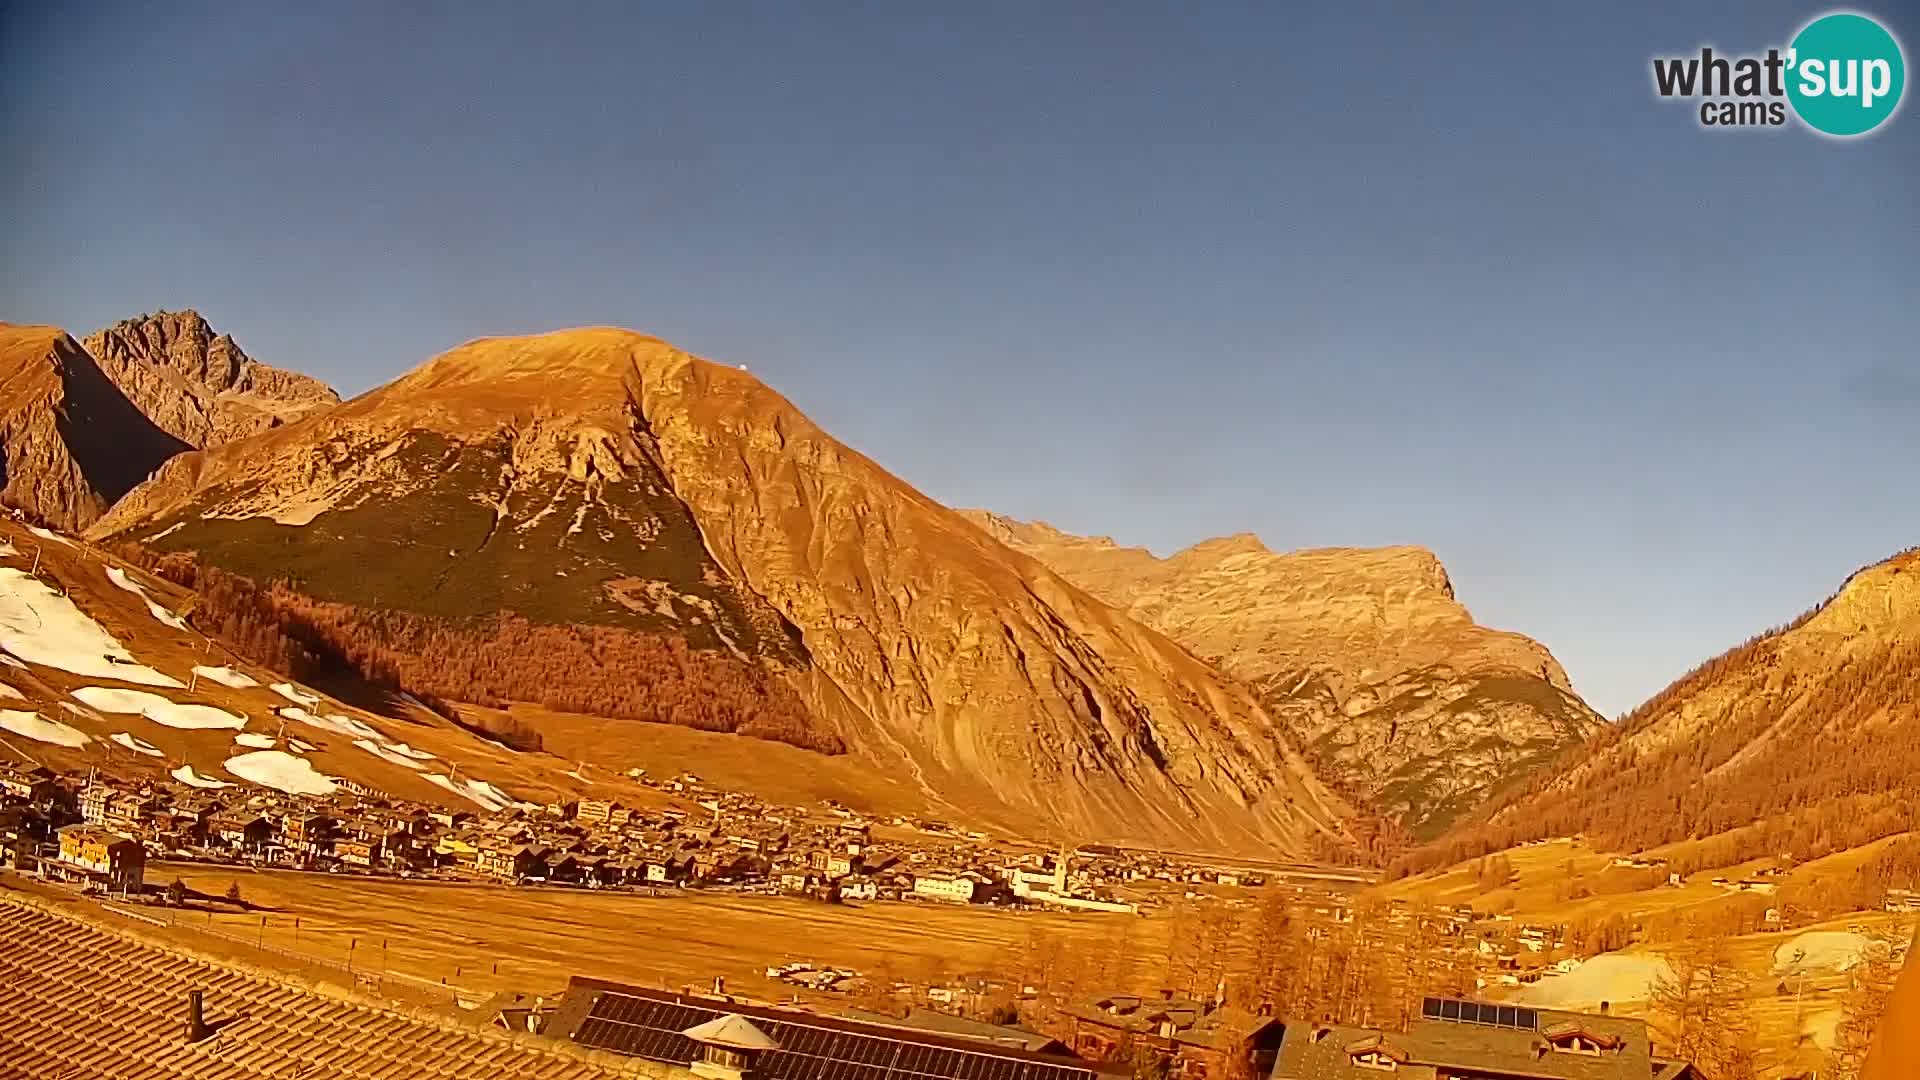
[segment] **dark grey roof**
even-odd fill
[[[1443,1066],[1470,1067],[1528,1080],[1649,1080],[1656,1070],[1644,1021],[1636,1019],[1537,1010],[1537,1029],[1420,1018],[1404,1033],[1352,1026],[1288,1022],[1271,1080],[1378,1080],[1380,1071],[1352,1063],[1349,1048],[1380,1036],[1407,1059],[1394,1073],[1402,1080],[1428,1080]],[[1547,1034],[1565,1025],[1619,1040],[1619,1048],[1588,1056],[1551,1049]]]
[[[1165,995],[1106,994],[1092,999],[1088,1004],[1068,1007],[1061,1011],[1081,1022],[1140,1035],[1158,1037],[1164,1024],[1171,1022],[1174,1042],[1212,1048],[1221,1030],[1219,1012],[1208,1002]]]
[[[730,1013],[746,1017],[781,1046],[763,1056],[754,1069],[763,1080],[1112,1080],[1116,1068],[1063,1055],[1047,1055],[955,1035],[862,1023],[792,1009],[637,987],[575,976],[547,1033],[583,1046],[673,1065],[689,1065],[700,1051],[683,1033],[689,1027]]]
[[[866,1023],[939,1032],[984,1040],[1037,1052],[1057,1044],[1057,1040],[1047,1035],[1022,1027],[991,1024],[916,1007],[909,1010],[905,1018],[853,1009],[841,1010],[841,1016]]]

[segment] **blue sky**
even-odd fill
[[[1920,370],[1920,122],[1913,103],[1870,139],[1842,144],[1799,131],[1705,132],[1688,105],[1653,98],[1650,56],[1778,46],[1820,8],[1782,5],[1431,5],[954,4],[944,16],[883,4],[428,4],[73,6],[0,7],[1,319],[60,323],[78,334],[140,311],[193,305],[255,355],[360,392],[467,338],[585,324],[630,325],[756,372],[837,434],[934,496],[1170,551],[1210,535],[1255,530],[1272,548],[1419,543],[1435,549],[1480,621],[1538,636],[1603,712],[1624,710],[1699,660],[1819,600],[1856,567],[1920,541]],[[1915,51],[1920,18],[1905,4],[1876,13]]]

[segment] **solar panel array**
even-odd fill
[[[1524,1007],[1429,997],[1423,1000],[1422,1014],[1423,1018],[1523,1030],[1537,1030],[1538,1016],[1536,1009]]]
[[[861,1032],[810,1024],[798,1019],[772,1019],[750,1014],[747,1018],[781,1046],[779,1050],[767,1052],[756,1065],[756,1075],[767,1080],[1097,1080],[1092,1069],[1083,1065],[1032,1061],[983,1049],[977,1052],[916,1041],[912,1036]],[[725,1014],[717,1009],[602,991],[572,1037],[582,1045],[666,1063],[689,1064],[701,1054],[700,1046],[680,1032]]]

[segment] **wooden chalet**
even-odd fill
[[[1069,1045],[1079,1055],[1097,1060],[1138,1060],[1143,1053],[1157,1058],[1164,1075],[1198,1080],[1251,1070],[1248,1075],[1265,1078],[1273,1067],[1286,1029],[1278,1020],[1266,1019],[1249,1032],[1226,1026],[1214,1002],[1179,997],[1167,990],[1157,995],[1109,994],[1065,1011],[1070,1019]]]
[[[1614,1016],[1571,1013],[1500,1004],[1432,998],[1423,1002],[1422,1015],[1401,1032],[1338,1025],[1287,1023],[1271,1080],[1370,1080],[1383,1072],[1419,1077],[1442,1077],[1457,1080],[1706,1080],[1689,1064],[1654,1055],[1644,1020]]]

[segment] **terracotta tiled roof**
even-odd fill
[[[534,1080],[595,1080],[636,1075],[623,1063],[595,1060],[569,1047],[537,1045],[493,1030],[361,1004],[178,952],[140,938],[8,898],[0,898],[0,1064],[0,1078],[61,1077],[76,1080],[233,1080],[297,1076],[318,1080],[370,1080],[398,1076],[412,1080],[482,1076]],[[216,1029],[211,1036],[190,1045],[185,1036],[188,991],[203,990],[206,1020]]]

